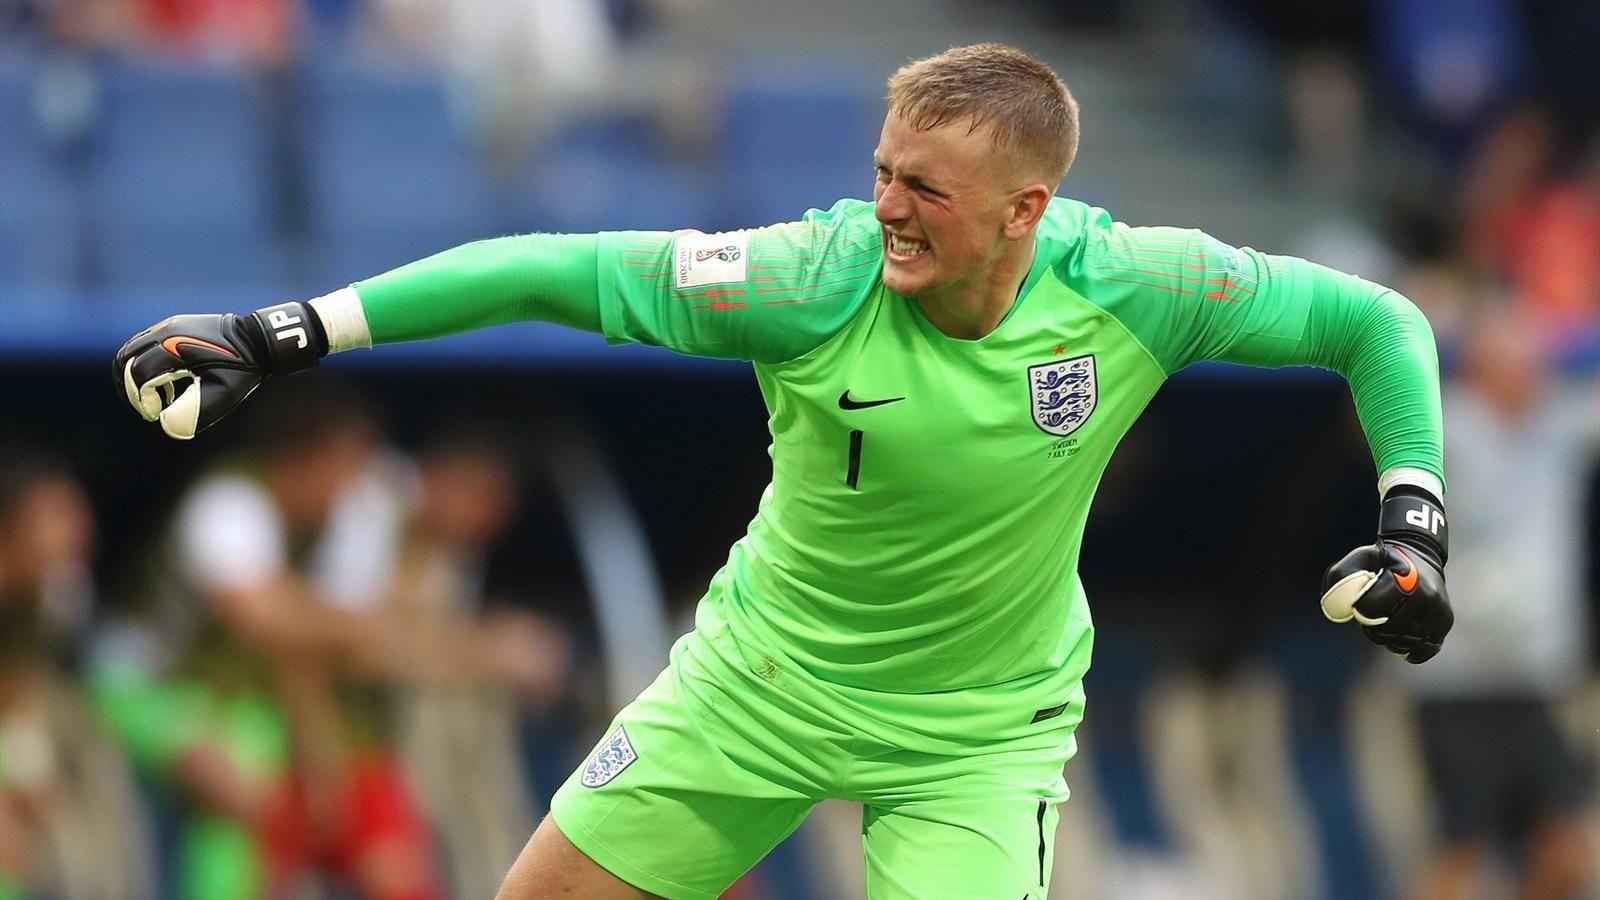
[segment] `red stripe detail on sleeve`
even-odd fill
[[[1171,272],[1106,265],[1101,265],[1099,270],[1127,274],[1134,274],[1149,275],[1158,277],[1175,279],[1180,284],[1187,280],[1190,276],[1182,272]],[[1184,267],[1190,269],[1198,269],[1203,271],[1205,267]]]
[[[1181,257],[1191,257],[1203,260],[1204,254],[1191,252],[1187,246],[1179,247],[1167,247],[1129,244],[1111,248],[1106,248],[1106,255],[1130,256],[1139,253]]]
[[[788,286],[769,288],[756,288],[756,293],[794,292],[805,291],[812,292],[855,283],[859,280],[859,276],[850,276],[829,281],[801,286]]]
[[[1183,289],[1172,285],[1152,284],[1145,282],[1128,279],[1109,277],[1103,277],[1099,280],[1113,282],[1133,284],[1140,286],[1175,293],[1184,293]]]
[[[1204,299],[1216,301],[1226,301],[1232,303],[1238,303],[1253,297],[1255,293],[1255,289],[1234,281],[1231,275],[1224,275],[1221,285],[1214,291],[1207,292],[1202,295]],[[1239,296],[1231,296],[1227,294],[1230,289],[1239,292]]]
[[[872,244],[852,251],[839,253],[832,261],[836,264],[849,263],[854,266],[861,263],[850,261],[876,255],[882,248],[877,244]],[[807,268],[816,262],[807,251],[804,255],[808,258],[800,265],[779,265],[768,262],[754,262],[754,250],[752,250],[752,262],[748,268],[755,270],[771,270]],[[775,258],[783,262],[792,261],[792,254],[774,254],[769,257],[766,248],[762,248],[763,259]],[[800,248],[808,251],[809,248]]]
[[[1119,243],[1130,245],[1147,246],[1171,246],[1188,247],[1193,241],[1193,237],[1161,236],[1147,233],[1136,235],[1126,230],[1119,232],[1112,232],[1116,237]]]
[[[854,294],[853,289],[825,294],[800,297],[783,300],[761,300],[759,306],[769,306],[811,302],[817,300],[840,296],[846,296]]]
[[[830,270],[829,275],[864,267],[876,265],[880,262],[877,257],[863,259],[844,265],[837,265]],[[752,264],[748,268],[754,271],[797,271],[809,269],[811,265],[780,266]]]
[[[1155,259],[1133,256],[1121,256],[1113,258],[1103,258],[1091,262],[1101,265],[1110,265],[1124,263],[1146,263],[1158,265],[1175,266],[1192,270],[1204,270],[1208,268],[1204,263],[1205,259],[1202,254],[1182,255],[1180,258],[1191,258],[1197,260],[1197,263],[1185,263],[1177,260]]]

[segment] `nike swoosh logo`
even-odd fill
[[[234,358],[239,358],[238,354],[231,350],[205,340],[189,336],[178,335],[162,340],[161,347],[174,356],[182,357],[178,349],[185,344],[189,344],[212,350]]]
[[[1409,568],[1403,573],[1395,573],[1394,578],[1397,586],[1402,593],[1410,594],[1416,586],[1418,579],[1418,573],[1416,565],[1403,551],[1395,550],[1406,562]]]
[[[840,395],[838,402],[841,409],[850,410],[856,410],[874,407],[904,400],[904,397],[896,397],[884,399],[865,401],[854,400],[850,398],[848,389]]]

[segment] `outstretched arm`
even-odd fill
[[[514,321],[545,321],[594,332],[601,330],[598,264],[599,235],[534,234],[499,238],[466,244],[360,282],[349,288],[311,301],[328,330],[332,351],[366,344],[422,340]]]
[[[247,397],[268,375],[288,375],[313,367],[325,353],[381,343],[429,338],[516,320],[538,319],[598,331],[600,324],[596,235],[526,235],[475,242],[450,250],[307,302],[290,301],[243,314],[192,314],[171,317],[134,336],[115,354],[113,375],[131,405],[149,421],[158,421],[169,436],[187,440],[219,420]]]
[[[309,301],[277,304],[246,315],[182,315],[166,319],[130,339],[116,354],[113,375],[131,406],[174,438],[188,439],[218,421],[270,375],[287,375],[312,367],[327,353],[386,343],[433,338],[511,321],[540,320],[603,333],[612,342],[647,342],[692,355],[776,362],[794,358],[822,343],[842,326],[873,284],[880,258],[871,204],[844,200],[828,211],[809,211],[801,221],[711,236],[694,231],[511,236],[466,244]]]
[[[1448,541],[1441,499],[1444,493],[1442,423],[1436,348],[1426,319],[1408,300],[1386,287],[1300,259],[1230,247],[1198,231],[1170,228],[1132,228],[1107,222],[1068,276],[1089,283],[1085,296],[1097,296],[1133,332],[1169,374],[1199,360],[1217,360],[1267,367],[1310,365],[1338,371],[1348,381],[1377,469],[1381,506],[1377,541],[1346,556],[1324,575],[1323,610],[1331,620],[1360,622],[1369,638],[1416,663],[1433,657],[1453,621],[1444,590],[1443,573]]]

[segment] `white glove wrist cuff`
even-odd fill
[[[1419,487],[1429,492],[1436,498],[1443,499],[1445,494],[1444,485],[1440,478],[1427,470],[1415,467],[1394,467],[1383,472],[1377,482],[1381,500],[1394,487],[1404,484]]]
[[[328,339],[328,353],[335,353],[351,349],[372,347],[372,339],[366,316],[359,297],[353,287],[348,286],[308,301],[322,323]]]

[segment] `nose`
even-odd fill
[[[875,202],[875,215],[880,223],[887,225],[903,222],[909,217],[909,203],[905,188],[897,183],[892,182],[881,187]]]

